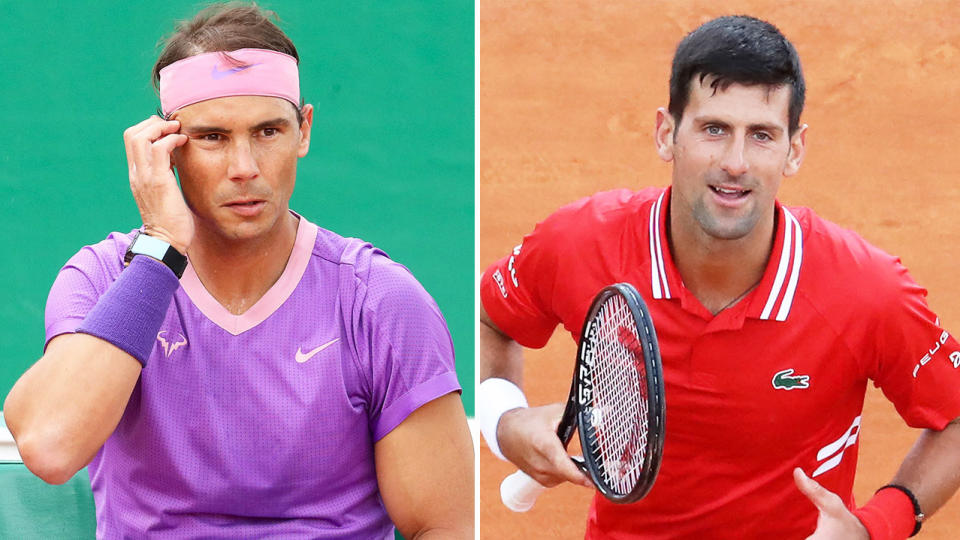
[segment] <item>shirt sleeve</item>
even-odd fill
[[[558,212],[536,226],[535,230],[523,238],[522,243],[514,248],[512,252],[488,267],[481,278],[480,297],[484,310],[500,330],[520,344],[529,348],[540,348],[545,346],[560,320],[551,307],[551,296],[558,270],[557,263],[561,255],[555,242],[559,222],[565,218]]]
[[[68,260],[59,272],[48,294],[45,312],[45,337],[44,348],[55,337],[62,334],[75,332],[83,320],[109,286],[117,277],[122,267],[118,260],[111,262],[109,257],[101,253],[122,236],[114,234],[104,241],[94,246],[86,246]]]
[[[893,293],[883,300],[876,328],[877,348],[874,356],[875,360],[868,375],[894,405],[907,424],[913,427],[941,430],[951,421],[960,415],[960,358],[960,345],[950,333],[943,329],[938,318],[931,310],[925,300],[926,290],[915,283],[899,261],[894,261],[895,269],[890,289]]]
[[[645,204],[652,204],[662,192],[663,188],[648,188],[639,192],[623,189],[595,193],[562,206],[541,222],[507,255],[489,267],[482,276],[480,286],[480,299],[487,314],[500,330],[524,347],[539,348],[544,347],[560,322],[577,339],[589,302],[600,289],[596,285],[606,279],[619,275],[619,271],[608,271],[621,265],[621,252],[627,235],[635,233],[630,220],[636,217]]]
[[[367,364],[370,388],[370,415],[374,441],[379,440],[400,424],[417,408],[439,397],[461,389],[455,371],[453,342],[445,321],[436,303],[407,269],[383,256],[374,254],[371,261],[367,288],[355,324],[357,335],[358,352]]]

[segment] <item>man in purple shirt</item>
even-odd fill
[[[408,538],[470,538],[473,533],[473,455],[453,363],[453,344],[438,307],[408,271],[368,244],[324,230],[289,209],[298,159],[307,154],[314,108],[300,104],[297,49],[258,7],[216,6],[177,28],[154,67],[163,112],[128,129],[124,134],[131,187],[144,227],[83,248],[64,266],[51,289],[46,310],[46,353],[18,381],[5,402],[4,415],[27,467],[49,483],[63,483],[88,463],[97,510],[97,537],[392,538],[394,525]]]

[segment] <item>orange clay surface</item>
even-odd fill
[[[798,176],[785,180],[779,196],[784,203],[812,207],[822,216],[856,231],[880,247],[901,257],[916,280],[930,291],[928,300],[948,330],[960,331],[960,33],[960,3],[892,0],[888,2],[776,2],[744,1],[719,2],[609,0],[575,1],[478,0],[478,49],[479,271],[508,252],[537,222],[565,203],[604,189],[669,184],[672,167],[656,157],[652,136],[656,107],[667,105],[670,62],[675,46],[686,33],[711,17],[733,13],[748,13],[775,23],[798,48],[807,78],[808,96],[802,121],[809,124],[806,159]],[[479,454],[481,538],[582,538],[590,491],[567,485],[548,491],[528,514],[512,514],[499,503],[498,483],[515,468],[494,458],[483,443]],[[876,488],[888,482],[919,432],[906,427],[889,402],[870,386],[860,438],[860,464],[854,492],[858,501],[864,502]],[[524,386],[533,406],[565,399],[575,350],[570,336],[559,330],[545,350],[528,351]],[[960,539],[960,497],[955,497],[924,525],[921,539]]]

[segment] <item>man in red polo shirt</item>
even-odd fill
[[[681,41],[673,62],[669,109],[657,112],[656,142],[660,158],[673,163],[672,187],[604,192],[563,207],[537,226],[511,254],[489,267],[482,278],[478,410],[482,430],[491,449],[549,487],[565,480],[590,487],[590,481],[571,464],[555,434],[561,404],[529,409],[518,386],[523,363],[521,346],[543,347],[559,322],[576,339],[592,297],[604,286],[625,280],[634,284],[646,300],[656,326],[663,360],[667,413],[663,461],[658,480],[647,497],[634,505],[615,505],[596,495],[588,517],[587,538],[802,538],[816,531],[816,538],[905,538],[918,530],[923,515],[937,510],[958,487],[960,463],[960,346],[925,304],[925,291],[912,280],[898,260],[804,208],[788,208],[775,200],[781,179],[796,173],[804,157],[806,126],[799,123],[805,85],[795,49],[773,25],[748,17],[726,17],[706,23]],[[861,413],[868,380],[878,384],[910,427],[926,428],[893,480],[862,507],[855,507],[852,494]]]

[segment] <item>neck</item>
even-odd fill
[[[670,212],[667,233],[672,256],[686,288],[714,315],[740,301],[752,291],[763,277],[773,246],[776,217],[774,211],[769,218],[763,218],[748,235],[737,239],[721,239],[709,236],[694,222],[692,216],[685,220],[675,212]]]
[[[295,243],[299,221],[294,215],[286,213],[275,226],[273,231],[258,238],[250,240],[238,240],[228,239],[198,224],[194,240],[188,251],[189,259],[202,284],[213,297],[230,312],[236,315],[242,314],[256,303],[277,281],[285,269]]]

